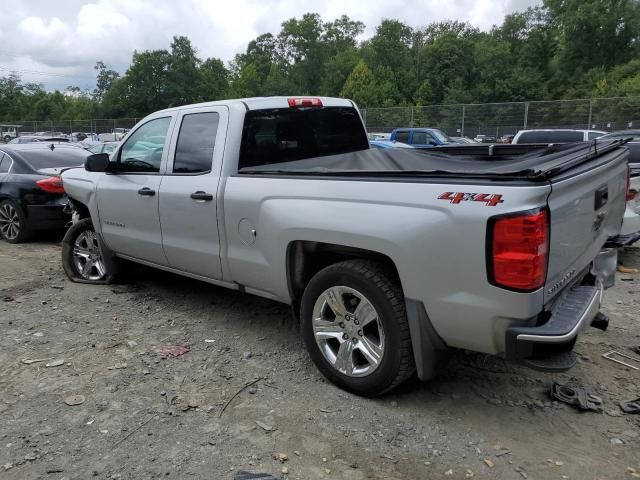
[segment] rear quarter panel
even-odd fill
[[[485,251],[487,221],[490,216],[544,206],[550,189],[548,185],[530,186],[501,186],[457,185],[383,181],[254,177],[238,175],[227,178],[224,196],[224,221],[227,239],[222,256],[226,259],[228,278],[263,294],[287,303],[291,301],[287,285],[286,258],[288,245],[297,240],[323,242],[366,249],[386,255],[395,263],[406,297],[424,302],[428,314],[436,330],[450,346],[496,353],[504,350],[504,327],[515,319],[526,321],[542,309],[542,291],[526,294],[511,292],[490,285],[487,280]],[[492,207],[480,202],[467,201],[456,205],[437,198],[442,193],[455,191],[497,194],[503,195],[504,202]],[[257,232],[255,243],[247,246],[240,237],[240,223],[244,218],[254,225]]]

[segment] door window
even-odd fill
[[[434,138],[427,132],[413,131],[412,144],[419,145],[427,145],[436,143]]]
[[[588,132],[588,140],[592,140],[600,137],[604,134],[600,132]]]
[[[12,162],[11,158],[7,155],[4,154],[0,152],[0,173],[8,173],[10,169]]]
[[[219,120],[219,114],[215,112],[207,112],[184,115],[177,142],[173,168],[173,173],[180,174],[194,174],[205,173],[211,171],[215,141]]]
[[[120,154],[117,170],[121,172],[142,173],[159,173],[168,128],[172,117],[165,117],[152,120],[143,125],[132,134],[123,145]]]
[[[409,137],[409,132],[407,131],[400,131],[396,133],[396,137],[395,140],[399,142],[406,143],[408,143]]]

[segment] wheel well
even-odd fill
[[[70,203],[73,209],[78,212],[80,219],[89,218],[91,216],[88,208],[83,203],[79,202],[76,200],[69,198]]]
[[[360,258],[373,260],[384,266],[395,278],[399,278],[397,269],[391,258],[378,252],[342,245],[309,241],[294,241],[289,244],[287,254],[287,278],[289,290],[295,310],[298,310],[299,304],[306,286],[314,275],[327,266],[349,259]]]

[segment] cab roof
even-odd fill
[[[214,106],[244,105],[244,108],[248,110],[254,110],[280,108],[290,108],[289,103],[289,99],[293,98],[298,99],[319,99],[323,106],[336,107],[355,107],[355,103],[352,100],[333,97],[325,97],[309,95],[310,96],[299,96],[293,95],[291,96],[255,97],[248,98],[223,100],[184,105],[163,110],[153,113],[155,114],[163,112],[173,112],[187,109]]]

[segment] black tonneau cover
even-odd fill
[[[442,176],[496,178],[542,181],[585,162],[613,151],[623,146],[624,140],[593,141],[559,145],[463,145],[436,147],[421,149],[398,148],[382,149],[368,149],[342,154],[243,168],[239,170],[240,174],[320,176],[394,176],[398,175],[417,176]]]

